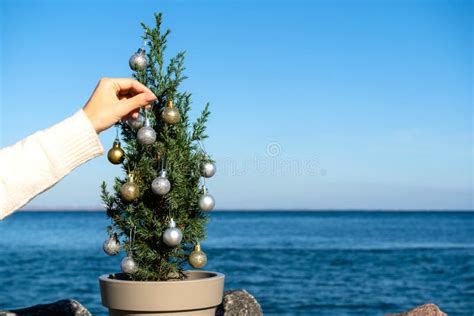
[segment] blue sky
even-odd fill
[[[84,105],[99,78],[131,76],[127,59],[142,43],[140,21],[152,25],[154,12],[164,12],[164,26],[173,29],[169,41],[169,56],[180,50],[186,50],[188,79],[182,88],[193,93],[193,116],[200,111],[205,102],[210,101],[212,114],[208,127],[210,137],[204,145],[218,162],[218,174],[207,183],[216,200],[218,209],[473,209],[472,53],[472,1],[125,1],[45,1],[1,0],[1,73],[0,146],[9,145],[72,114]],[[91,208],[100,206],[99,187],[102,180],[110,181],[121,172],[103,156],[78,168],[57,185],[31,202],[29,208]],[[106,151],[112,143],[114,132],[110,130],[100,136]]]

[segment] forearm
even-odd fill
[[[13,145],[0,150],[0,220],[24,205],[37,195],[51,187],[75,168],[87,161],[103,153],[103,148],[95,130],[84,112],[81,110],[72,116],[49,128],[38,132]]]

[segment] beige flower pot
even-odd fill
[[[129,316],[133,315],[150,316],[154,315],[165,316],[215,316],[216,307],[222,302],[224,283],[224,275],[220,273],[207,271],[186,271],[187,279],[174,281],[134,281],[124,280],[124,274],[116,274],[115,278],[111,278],[107,275],[100,276],[99,280],[102,304],[109,309],[109,316]]]

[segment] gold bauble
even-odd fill
[[[134,200],[138,197],[139,193],[139,189],[137,185],[133,182],[133,178],[131,177],[130,177],[129,181],[122,185],[122,186],[120,190],[121,197],[126,201],[130,202]]]
[[[113,143],[113,147],[108,151],[108,160],[113,164],[118,164],[122,163],[125,157],[125,154],[122,148],[121,147],[120,142],[117,138]]]
[[[178,109],[173,106],[173,103],[170,99],[167,106],[162,113],[162,117],[165,122],[169,124],[175,124],[179,122],[180,120],[180,114]]]
[[[188,259],[189,264],[193,267],[198,269],[203,267],[206,265],[207,261],[207,257],[205,253],[201,250],[201,245],[197,244],[194,249],[189,256]]]

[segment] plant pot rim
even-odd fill
[[[192,270],[183,271],[187,274],[189,279],[168,281],[141,281],[112,279],[110,274],[100,276],[99,281],[102,304],[111,310],[120,311],[138,311],[150,313],[161,312],[191,311],[194,310],[215,309],[222,301],[224,287],[225,275],[221,273],[210,271]],[[120,277],[125,275],[122,273],[114,274]],[[186,298],[184,301],[182,297]]]
[[[196,275],[200,274],[207,275],[200,278],[189,280],[190,279],[178,280],[154,281],[142,281],[130,280],[116,279],[109,277],[112,275],[125,275],[125,273],[104,274],[99,277],[101,281],[117,283],[144,284],[152,284],[159,283],[174,284],[204,282],[212,282],[218,279],[226,277],[224,274],[218,272],[203,270],[185,270],[184,273],[187,274]]]

